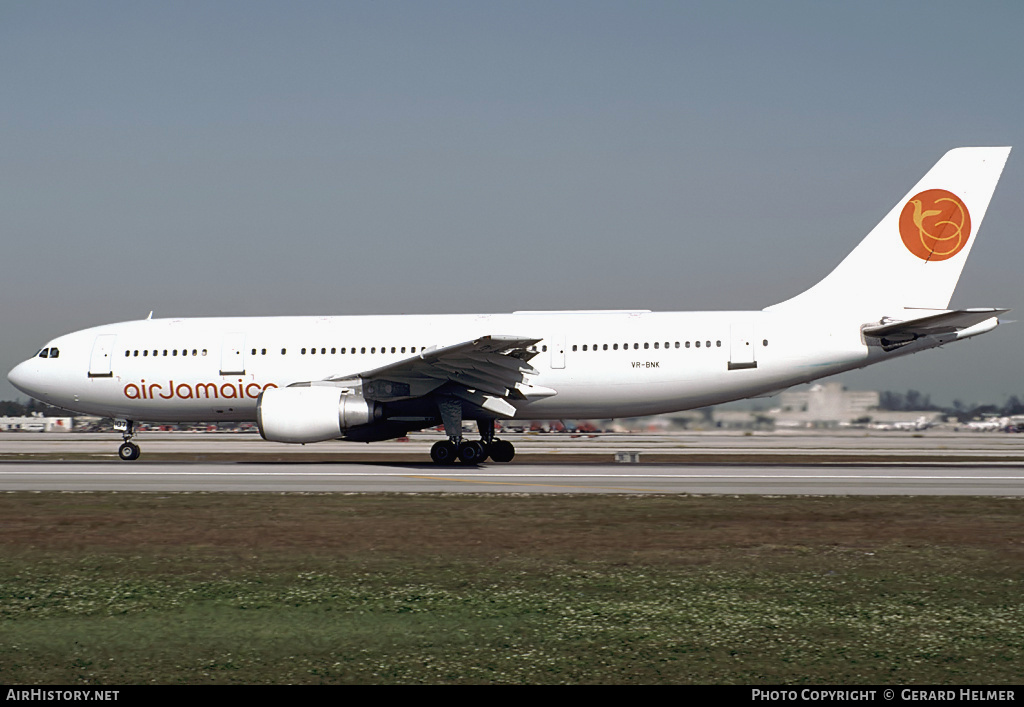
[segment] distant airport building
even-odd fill
[[[783,392],[780,396],[780,408],[774,412],[777,424],[781,418],[796,422],[811,422],[834,423],[848,422],[872,415],[876,412],[880,402],[880,394],[876,391],[848,391],[840,382],[829,382],[814,385],[807,390]]]
[[[71,432],[73,425],[73,417],[65,417],[22,416],[24,417],[0,417],[0,431],[25,431],[48,432]]]
[[[882,429],[924,429],[942,421],[942,413],[935,411],[888,411],[879,409],[880,395],[877,391],[849,391],[840,382],[828,382],[814,385],[807,389],[786,391],[779,396],[779,405],[767,411],[715,410],[713,414],[716,426],[723,427],[758,429],[770,428],[843,427],[854,425]]]

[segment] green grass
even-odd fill
[[[1018,499],[630,497],[392,496],[90,493],[0,495],[0,682],[7,684],[270,683],[562,683],[1019,684],[1024,657],[1024,608],[1021,604],[1024,502]]]

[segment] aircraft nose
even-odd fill
[[[36,388],[37,384],[36,365],[34,360],[28,360],[20,364],[10,371],[7,376],[10,383],[19,390],[31,396]]]

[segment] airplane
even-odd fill
[[[877,423],[872,423],[867,426],[871,429],[885,431],[893,430],[906,431],[922,431],[935,426],[935,422],[927,416],[923,415],[917,418],[913,421],[899,421],[888,423],[883,422]]]
[[[9,382],[29,396],[64,409],[113,418],[123,438],[118,457],[131,461],[141,456],[134,439],[136,422],[254,421],[265,440],[297,444],[334,440],[369,442],[400,437],[412,431],[443,425],[447,438],[434,444],[429,455],[436,464],[512,461],[514,445],[495,436],[496,421],[632,417],[673,412],[778,392],[788,387],[993,331],[1006,308],[947,309],[1010,151],[1010,147],[962,147],[948,151],[832,272],[801,294],[758,311],[655,312],[647,310],[581,311],[523,311],[501,314],[191,318],[147,319],[98,326],[58,337],[9,372]],[[479,441],[463,437],[463,420],[477,422]]]
[[[1009,417],[1000,417],[998,418],[989,418],[982,420],[973,420],[966,423],[967,429],[974,431],[998,431],[1007,429],[1011,424]]]

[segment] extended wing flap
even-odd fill
[[[997,317],[1010,310],[995,308],[975,308],[960,310],[951,310],[913,319],[867,326],[862,329],[864,336],[889,342],[907,342],[926,336],[933,336],[960,332]]]

